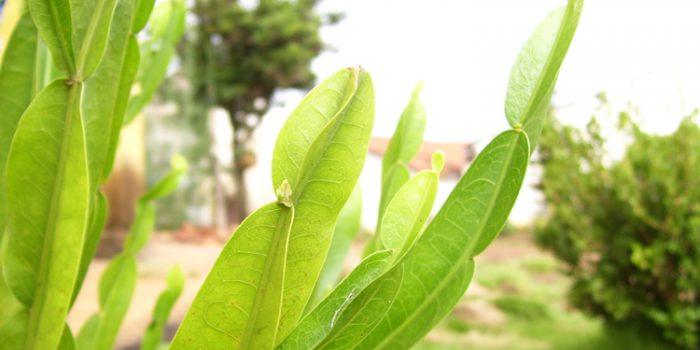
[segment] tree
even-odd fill
[[[319,0],[261,0],[252,6],[247,6],[236,0],[196,0],[193,11],[197,20],[190,45],[194,51],[194,63],[190,76],[195,97],[211,106],[220,106],[228,112],[233,132],[233,165],[232,174],[236,190],[233,196],[227,200],[228,218],[231,222],[239,222],[248,214],[245,175],[247,169],[255,163],[255,155],[249,145],[255,130],[270,107],[273,94],[279,88],[309,89],[316,79],[310,68],[310,63],[325,47],[318,33],[322,25],[336,23],[341,17],[335,13],[324,18],[315,11]]]

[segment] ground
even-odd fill
[[[584,315],[568,306],[566,296],[569,280],[561,273],[561,267],[553,257],[535,247],[527,231],[500,236],[476,261],[475,280],[457,306],[415,349],[421,350],[444,349],[522,350],[549,349],[557,350],[610,349],[650,349],[637,335],[613,330],[603,326],[602,322]],[[215,243],[197,244],[176,242],[166,234],[158,234],[143,252],[139,260],[139,277],[136,293],[118,338],[118,349],[137,349],[140,338],[150,320],[150,314],[158,294],[164,287],[164,278],[171,265],[180,264],[187,277],[186,287],[171,316],[171,331],[175,329],[221,250],[221,246]],[[98,259],[91,267],[85,285],[69,318],[70,327],[76,332],[85,320],[98,309],[96,300],[98,279],[107,262]],[[347,265],[356,264],[361,246],[354,248]]]

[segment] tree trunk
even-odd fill
[[[248,214],[248,196],[245,179],[245,173],[250,164],[246,158],[248,153],[245,142],[241,138],[239,134],[234,129],[233,138],[233,159],[231,171],[235,188],[232,196],[228,201],[229,222],[233,224],[237,224],[243,221]]]

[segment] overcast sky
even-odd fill
[[[323,12],[341,11],[346,17],[339,25],[322,30],[323,38],[335,50],[324,53],[314,61],[313,68],[321,80],[344,66],[362,65],[371,73],[375,85],[376,103],[375,136],[389,137],[415,83],[424,80],[423,98],[428,114],[426,140],[448,142],[476,142],[482,146],[507,126],[502,109],[511,66],[521,47],[537,25],[553,9],[566,3],[562,0],[485,0],[481,1],[399,0],[324,0],[321,6]],[[671,132],[683,116],[700,106],[700,0],[586,0],[577,33],[561,71],[553,102],[561,119],[570,124],[585,125],[596,108],[596,93],[605,91],[614,109],[623,109],[631,102],[640,108],[639,118],[646,129],[661,132]],[[269,112],[259,135],[259,164],[253,186],[268,186],[269,158],[276,133],[283,121],[302,97],[302,93],[286,92],[277,97],[286,104]],[[516,221],[526,221],[537,212],[538,195],[526,185],[511,217]],[[376,174],[363,174],[362,184],[366,190],[366,203],[374,203],[373,193],[378,191]],[[449,189],[445,187],[437,200],[445,197]],[[375,209],[368,209],[370,221]],[[535,181],[530,173],[527,181]]]

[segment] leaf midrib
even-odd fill
[[[25,339],[25,349],[35,349],[34,343],[39,339],[35,333],[40,320],[38,317],[42,315],[48,289],[47,281],[49,272],[49,264],[52,260],[53,244],[55,237],[55,230],[58,212],[58,205],[61,199],[64,180],[64,173],[66,166],[66,158],[70,141],[73,131],[73,121],[74,107],[77,105],[74,100],[79,96],[82,87],[81,83],[76,82],[70,86],[67,99],[67,105],[64,126],[64,131],[61,143],[58,166],[55,179],[50,203],[49,214],[44,232],[42,252],[36,285],[37,286],[31,306],[30,315],[28,322],[28,328]]]
[[[423,299],[419,307],[396,328],[385,336],[383,341],[378,344],[376,348],[381,348],[398,333],[416,317],[429,305],[428,300],[432,301],[447,284],[451,282],[453,276],[465,262],[467,260],[473,257],[472,254],[475,246],[481,236],[488,221],[485,218],[479,226],[478,233],[459,257],[456,263],[451,266],[446,275],[427,297]],[[496,188],[487,208],[487,215],[482,216],[486,218],[490,217],[495,208],[495,204],[503,186],[503,182],[508,172],[508,168],[504,166],[499,176]],[[516,135],[510,147],[505,164],[510,164],[516,149],[518,143],[519,135]]]
[[[344,101],[334,116],[328,122],[318,135],[316,139],[310,143],[310,149],[319,138],[325,132],[326,128],[334,128],[325,140],[322,155],[326,153],[330,144],[336,135],[340,125],[340,119],[347,111],[348,107],[358,91],[361,77],[360,72],[354,70],[350,73],[352,74],[348,82],[352,89],[344,98]],[[309,182],[309,178],[315,171],[321,162],[320,159],[312,159],[309,162],[309,152],[306,152],[304,159],[301,164],[300,172],[307,168],[298,179],[296,186],[292,186],[294,205],[299,205],[299,200]]]
[[[282,259],[282,278],[281,285],[284,286],[284,276],[286,272],[286,264],[288,253],[289,236],[294,218],[294,207],[289,208],[283,207],[279,216],[275,231],[269,247],[262,276],[256,290],[253,304],[250,315],[246,323],[246,328],[244,332],[240,346],[241,350],[250,348],[254,333],[258,325],[258,320],[260,317],[261,304],[268,300],[262,298],[261,289],[266,288],[269,284],[269,279],[276,277],[271,275],[271,271],[277,262],[276,258]],[[274,326],[275,331],[271,341],[275,343],[281,317],[282,306],[282,302],[284,294],[284,287],[279,292],[279,307]],[[283,247],[280,243],[284,244],[284,248],[282,256],[277,252],[275,250]],[[264,296],[268,296],[271,294],[266,294]],[[271,348],[276,345],[272,344]]]

